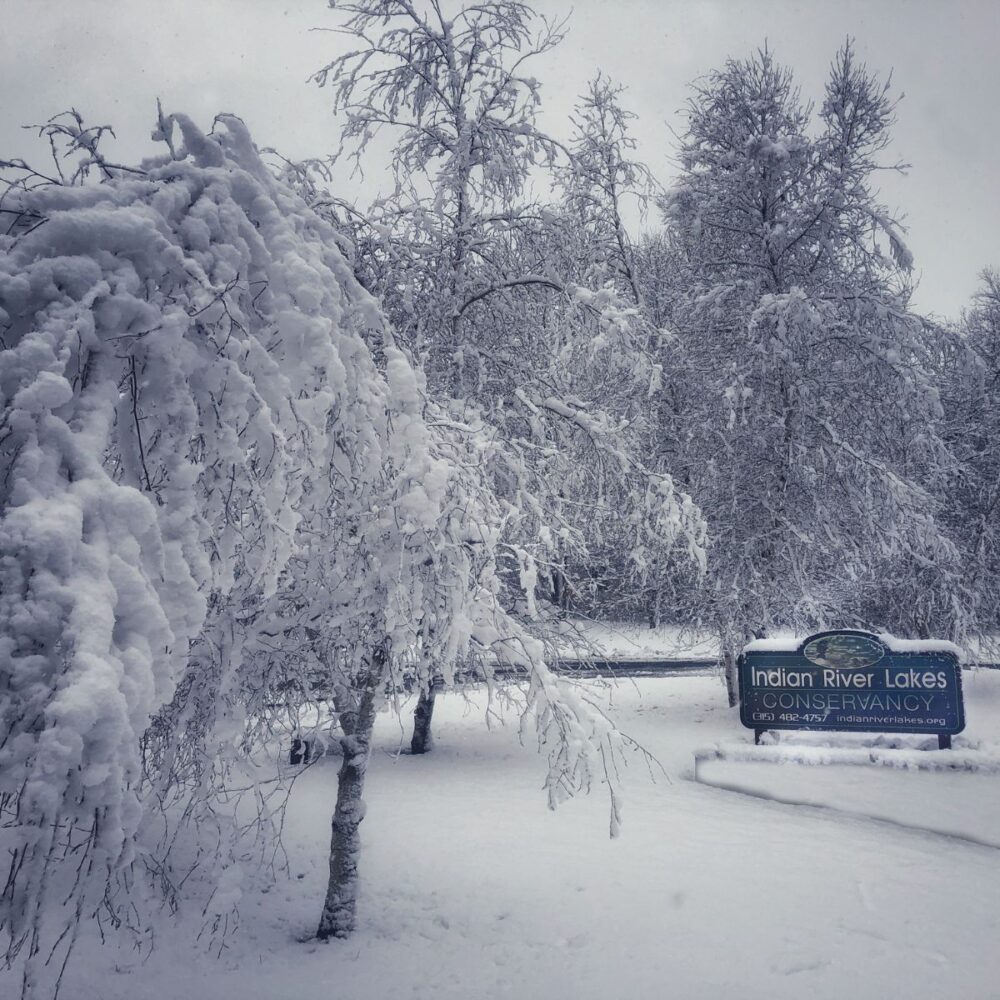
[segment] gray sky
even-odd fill
[[[913,164],[908,177],[883,176],[882,199],[904,213],[921,281],[915,304],[925,311],[954,317],[975,290],[979,270],[988,265],[1000,267],[1000,198],[996,194],[1000,155],[1000,58],[1000,3],[993,0],[692,0],[536,0],[535,9],[552,16],[572,12],[569,38],[534,69],[544,86],[545,126],[556,134],[565,130],[565,115],[598,67],[628,88],[624,103],[640,116],[635,128],[642,156],[662,183],[672,177],[670,124],[679,129],[687,82],[733,56],[742,56],[766,39],[780,60],[792,66],[805,97],[820,97],[829,61],[846,34],[855,36],[860,56],[883,74],[892,69],[895,91],[903,93],[891,155]],[[113,123],[120,138],[113,155],[131,162],[152,151],[149,136],[158,95],[167,111],[185,111],[206,128],[219,110],[242,115],[259,145],[273,145],[292,158],[331,153],[338,135],[326,92],[305,83],[307,76],[346,45],[338,35],[308,29],[334,26],[338,20],[322,0],[4,0],[0,38],[0,157],[25,156],[40,161],[44,150],[18,128],[73,105],[91,122]],[[380,182],[376,169],[362,185],[343,177],[340,194],[365,200]]]

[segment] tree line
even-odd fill
[[[715,633],[727,662],[747,639],[776,628],[806,630],[850,624],[916,636],[943,635],[961,642],[992,633],[997,625],[996,469],[986,415],[995,385],[995,272],[984,271],[982,290],[957,323],[924,317],[911,306],[913,262],[899,218],[878,200],[878,173],[907,169],[889,155],[896,104],[888,83],[860,62],[850,39],[833,55],[824,93],[807,102],[789,71],[766,46],[693,81],[677,146],[678,176],[665,188],[635,156],[635,117],[625,108],[623,89],[599,73],[588,84],[561,138],[544,133],[537,122],[542,95],[529,64],[553,60],[567,24],[547,22],[522,4],[466,8],[449,20],[440,4],[336,3],[355,45],[314,76],[347,122],[341,153],[361,163],[379,133],[391,134],[393,193],[370,206],[328,202],[325,207],[348,238],[358,279],[375,292],[425,372],[431,393],[484,415],[504,443],[503,464],[492,471],[494,490],[511,501],[520,524],[510,569],[531,565],[535,602],[588,615],[671,621]],[[672,559],[647,505],[655,478],[701,511],[705,558]],[[652,229],[635,237],[624,224],[638,203],[651,209]]]

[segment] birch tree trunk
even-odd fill
[[[362,797],[378,698],[384,679],[385,651],[380,649],[372,657],[371,666],[361,688],[356,711],[341,712],[343,762],[338,775],[337,801],[333,818],[328,886],[317,932],[318,939],[347,938],[355,928],[359,880],[360,824],[364,817],[365,807]]]
[[[415,755],[425,753],[431,750],[433,746],[431,726],[437,688],[437,679],[432,679],[429,683],[426,691],[421,691],[415,711],[413,735],[411,741],[411,753]]]
[[[739,703],[738,684],[737,663],[735,655],[732,649],[727,648],[723,652],[723,658],[728,700],[729,707],[734,707]]]

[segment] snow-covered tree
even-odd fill
[[[287,226],[275,200],[255,199],[266,179],[252,161],[234,172],[230,158],[252,155],[244,130],[230,120],[218,140],[207,138],[180,116],[188,152],[143,169],[120,170],[100,161],[90,132],[73,117],[53,123],[84,157],[76,181],[96,162],[104,183],[34,183],[39,176],[26,174],[6,192],[0,283],[4,345],[0,360],[4,433],[1,544],[3,555],[3,725],[4,838],[13,860],[1,913],[12,956],[26,946],[25,983],[29,993],[41,952],[45,900],[61,869],[71,864],[79,882],[70,899],[76,921],[100,899],[102,880],[131,862],[143,813],[140,742],[152,716],[171,698],[193,647],[204,649],[202,684],[219,692],[228,683],[239,653],[233,642],[238,614],[275,589],[292,550],[299,496],[310,465],[312,435],[326,437],[325,414],[331,402],[326,368],[337,364],[327,325],[293,309],[307,278],[290,266],[276,281],[267,240]],[[287,334],[274,321],[289,311]]]
[[[643,210],[657,188],[647,167],[633,158],[635,142],[629,129],[637,116],[623,107],[620,98],[624,89],[599,72],[588,84],[587,92],[579,100],[572,118],[573,134],[569,144],[570,161],[560,173],[565,201],[571,214],[587,233],[588,257],[604,264],[609,278],[634,306],[642,305],[642,294],[636,269],[634,249],[623,219],[626,201],[637,202]]]
[[[359,47],[338,57],[315,75],[316,83],[332,89],[334,111],[343,115],[343,153],[350,152],[359,167],[373,137],[387,131],[393,142],[391,159],[396,188],[373,212],[384,270],[376,279],[391,311],[411,320],[400,332],[410,338],[432,376],[452,365],[451,355],[462,341],[462,328],[473,305],[517,281],[520,287],[544,283],[544,274],[497,275],[490,267],[488,248],[500,233],[522,224],[531,207],[519,202],[532,166],[552,160],[557,145],[535,125],[540,83],[528,73],[528,63],[559,44],[564,27],[538,18],[528,5],[512,0],[464,5],[450,18],[438,0],[423,5],[405,0],[335,0],[329,5],[346,15],[344,30],[358,40]]]
[[[589,388],[628,429],[632,448],[650,470],[670,476],[682,491],[690,492],[689,480],[683,474],[677,438],[684,433],[684,421],[669,422],[661,411],[671,397],[673,380],[670,376],[676,344],[670,319],[678,287],[653,270],[666,257],[649,253],[650,244],[663,237],[646,237],[636,246],[626,229],[625,218],[637,211],[642,215],[659,188],[647,167],[636,159],[632,130],[635,116],[622,105],[622,89],[599,72],[579,100],[572,118],[569,163],[557,170],[562,198],[560,224],[546,251],[546,258],[580,285],[616,295],[629,340],[615,350],[624,378],[605,378],[605,369],[584,362],[578,369],[579,376],[591,370],[595,379]],[[668,590],[677,573],[672,561],[659,559],[654,551],[646,549],[638,569],[626,529],[624,536],[611,524],[597,520],[586,567],[591,599],[587,611],[601,615],[645,616],[655,626],[672,604]],[[576,330],[587,329],[587,316],[573,319]]]
[[[805,629],[856,621],[879,566],[922,566],[928,574],[958,579],[957,553],[938,520],[940,504],[927,472],[939,475],[951,462],[941,435],[942,409],[934,381],[935,332],[907,308],[909,257],[898,224],[877,201],[871,182],[889,140],[894,109],[886,86],[858,62],[849,42],[836,55],[815,124],[786,71],[766,48],[745,60],[733,60],[694,85],[680,157],[684,173],[663,203],[675,264],[681,268],[686,293],[672,315],[684,349],[676,408],[690,427],[690,487],[704,508],[710,527],[710,572],[704,587],[691,589],[691,615],[718,631],[729,669],[730,695],[734,697],[733,652],[753,633],[779,626]],[[882,625],[910,632],[910,621],[890,621]]]
[[[501,576],[510,584],[508,601],[540,619],[536,596],[560,606],[592,571],[595,539],[619,542],[633,577],[673,559],[677,546],[698,561],[702,526],[696,508],[665,471],[648,468],[635,445],[634,415],[654,382],[631,291],[620,294],[607,260],[597,272],[567,250],[583,233],[565,206],[545,207],[527,197],[531,172],[549,168],[563,150],[536,125],[539,84],[528,72],[529,62],[549,52],[562,38],[562,25],[546,22],[521,2],[465,4],[449,14],[441,3],[414,4],[404,0],[365,0],[332,5],[346,14],[345,29],[360,44],[331,62],[315,79],[333,90],[335,111],[346,116],[345,148],[360,158],[380,132],[392,136],[395,190],[349,226],[363,280],[380,295],[394,324],[422,360],[433,395],[448,400],[458,422],[485,423],[496,437],[485,463],[505,512]],[[594,161],[600,151],[627,149],[625,113],[617,107],[615,88],[599,83],[593,110],[582,110],[579,179],[572,187],[582,197],[586,185],[612,183],[615,199],[636,185],[640,174],[626,159],[607,167]],[[609,238],[627,252],[625,232],[601,193],[600,234],[589,232],[588,264],[605,251],[595,244]],[[607,143],[583,144],[584,119],[592,113],[607,117]]]
[[[970,619],[980,637],[995,634],[1000,626],[1000,422],[1000,277],[993,269],[982,272],[980,289],[963,315],[956,345],[943,356],[942,377],[949,443],[956,460],[954,475],[947,481],[944,503],[963,560],[966,597],[972,608]]]
[[[3,467],[0,513],[0,721],[0,839],[11,862],[0,903],[8,962],[21,961],[28,996],[40,981],[53,942],[70,949],[82,918],[119,907],[139,861],[172,892],[171,845],[177,844],[178,819],[213,842],[197,862],[219,881],[209,912],[221,913],[239,896],[242,823],[219,797],[233,776],[259,789],[247,755],[266,736],[270,695],[311,686],[311,697],[332,697],[340,720],[344,758],[334,822],[330,884],[319,936],[349,934],[357,898],[357,830],[372,721],[404,660],[423,682],[473,645],[526,670],[525,721],[533,718],[549,761],[550,804],[600,775],[617,742],[612,727],[547,672],[542,649],[501,607],[497,561],[505,509],[479,471],[491,439],[480,424],[454,422],[429,402],[420,372],[395,342],[376,301],[353,276],[336,230],[264,166],[240,119],[223,115],[210,136],[177,114],[160,120],[155,134],[170,151],[133,169],[108,165],[78,117],[56,120],[50,130],[80,162],[71,176],[46,176],[9,164],[0,241],[0,457]]]

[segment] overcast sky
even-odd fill
[[[570,34],[561,47],[538,62],[534,73],[542,80],[546,128],[560,133],[576,96],[599,67],[628,88],[624,103],[640,116],[635,128],[642,156],[662,183],[670,181],[673,140],[667,125],[680,129],[687,83],[731,56],[741,57],[766,39],[781,61],[792,65],[805,97],[820,97],[830,59],[847,34],[855,36],[861,57],[884,74],[892,70],[896,93],[902,93],[892,155],[913,164],[908,177],[882,176],[882,200],[904,213],[921,282],[915,305],[938,315],[955,316],[977,287],[977,274],[985,265],[1000,267],[1000,199],[997,188],[1000,153],[1000,2],[994,0],[678,0],[536,0],[535,9],[552,16],[571,14]],[[120,138],[114,155],[131,162],[152,151],[149,135],[158,95],[167,110],[186,111],[207,129],[217,111],[234,111],[247,121],[256,140],[295,158],[332,152],[338,135],[326,93],[304,81],[346,44],[338,35],[308,29],[335,26],[339,17],[321,0],[4,0],[0,36],[0,157],[42,155],[19,125],[40,121],[73,104],[89,121],[114,124]],[[345,177],[341,196],[365,199],[379,182],[376,170],[361,187]]]

